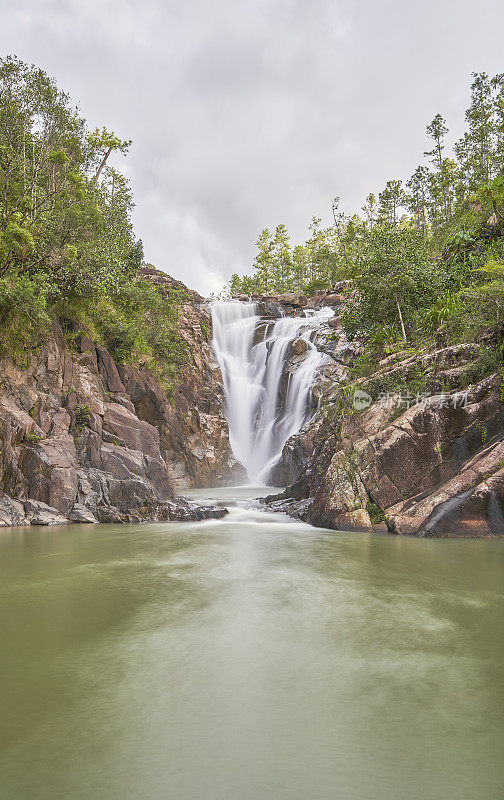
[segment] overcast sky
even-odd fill
[[[504,0],[177,0],[0,0],[0,54],[14,54],[47,70],[79,104],[91,127],[104,125],[134,142],[129,156],[121,164],[131,178],[136,204],[134,219],[137,234],[143,241],[147,260],[205,294],[219,289],[231,273],[249,270],[260,230],[284,222],[296,241],[303,241],[310,218],[316,214],[329,224],[332,195],[340,195],[344,211],[357,212],[369,191],[379,192],[388,178],[408,178],[426,149],[425,126],[439,110],[457,136],[461,133],[468,101],[471,71],[504,72]]]

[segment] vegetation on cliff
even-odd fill
[[[363,354],[353,365],[354,374],[367,374],[383,356],[413,347],[433,349],[436,333],[445,345],[477,338],[485,328],[497,333],[492,346],[482,350],[480,375],[501,367],[502,357],[499,332],[504,320],[504,73],[491,77],[484,73],[474,73],[471,89],[471,102],[466,114],[467,129],[450,154],[446,145],[448,130],[445,119],[438,113],[427,127],[428,142],[423,162],[407,181],[389,180],[381,192],[367,196],[361,215],[348,216],[339,211],[339,198],[333,201],[334,225],[323,229],[320,219],[313,218],[309,240],[292,248],[286,227],[280,224],[273,233],[264,229],[259,238],[253,274],[242,278],[233,274],[229,287],[231,294],[297,292],[310,295],[317,290],[330,289],[336,281],[348,280],[354,298],[347,303],[341,320],[348,336],[363,341]]]
[[[70,99],[46,73],[13,57],[0,59],[0,356],[12,356],[19,365],[26,365],[35,348],[43,341],[54,319],[62,325],[69,343],[80,328],[97,342],[105,344],[116,360],[138,365],[146,364],[167,383],[183,357],[182,341],[178,335],[178,315],[185,291],[176,287],[162,294],[138,275],[143,263],[142,241],[136,240],[131,221],[132,197],[126,176],[109,163],[112,153],[126,154],[131,143],[102,128],[91,131]]]

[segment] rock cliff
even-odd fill
[[[209,487],[233,482],[243,474],[231,451],[225,414],[222,376],[211,346],[211,313],[207,302],[200,296],[165,274],[152,268],[143,268],[141,274],[162,292],[169,291],[173,286],[182,287],[185,297],[180,313],[179,332],[186,345],[186,360],[174,385],[172,397],[167,399],[158,383],[148,370],[134,370],[126,366],[119,366],[119,372],[139,417],[156,427],[159,431],[161,452],[166,461],[175,488],[181,490],[191,487]]]
[[[176,491],[192,485],[208,486],[229,479],[236,465],[231,455],[223,409],[221,377],[210,351],[210,315],[201,297],[189,292],[181,310],[181,334],[186,342],[189,356],[175,385],[172,398],[168,398],[151,372],[116,363],[104,346],[96,345],[84,335],[78,335],[70,352],[60,327],[54,323],[53,332],[25,371],[6,360],[0,363],[0,525],[53,524],[67,521],[78,522],[134,521],[144,519],[186,519],[223,515],[223,508],[200,508],[176,496]],[[169,277],[147,269],[144,278],[155,282],[162,292],[173,284]]]

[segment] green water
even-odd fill
[[[341,534],[315,529],[246,506],[250,491],[234,489],[199,494],[239,498],[227,519],[196,524],[151,524],[140,526],[81,526],[0,530],[0,799],[5,800],[497,800],[504,796],[504,541],[425,541],[385,535]]]

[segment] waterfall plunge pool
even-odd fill
[[[200,522],[3,529],[0,535],[1,565],[0,797],[4,800],[206,800],[435,800],[497,800],[504,784],[504,550],[500,541],[424,540],[387,535],[338,533],[314,528],[265,510],[251,500],[259,491],[248,487],[192,491],[192,499],[224,503],[231,511],[225,519]]]

